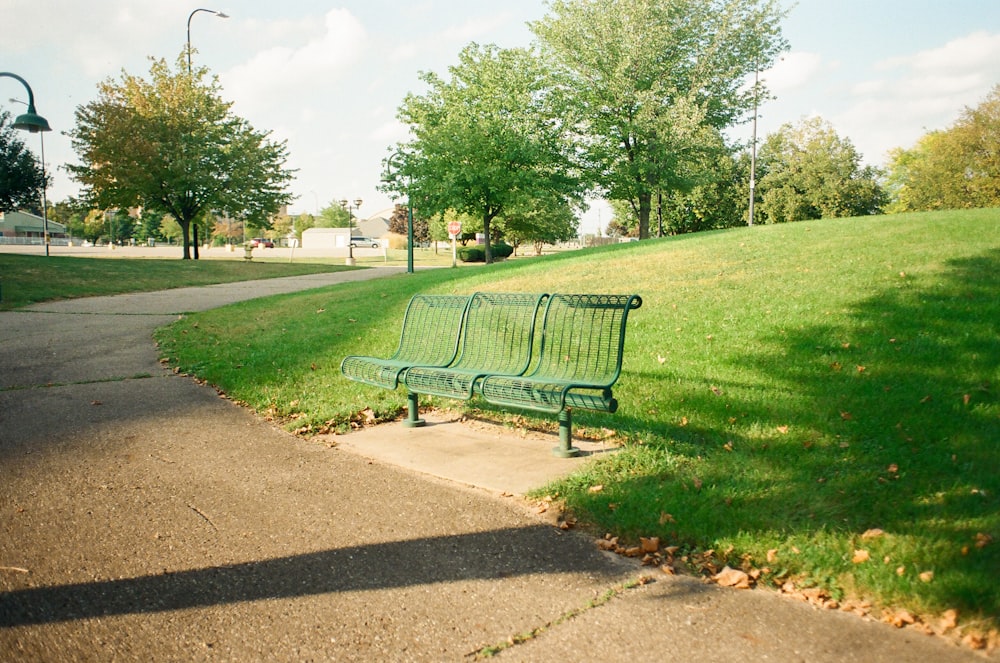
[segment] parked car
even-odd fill
[[[353,236],[351,239],[351,246],[356,248],[361,247],[379,248],[380,244],[377,239],[361,236]]]
[[[265,238],[253,238],[250,243],[252,247],[256,248],[259,247],[270,248],[274,248],[274,244],[273,240]]]

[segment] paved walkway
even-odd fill
[[[558,530],[510,492],[520,492],[587,459],[553,460],[550,441],[442,419],[417,432],[393,423],[341,438],[337,446],[295,438],[159,364],[150,333],[179,314],[253,297],[384,275],[385,269],[44,304],[0,314],[0,661],[286,661],[379,660],[462,661],[530,632],[538,635],[501,651],[498,660],[885,661],[964,661],[982,658],[938,639],[833,612],[822,612],[764,591],[721,590],[690,579],[659,576],[599,550],[586,535]],[[620,589],[644,573],[656,580],[633,589]],[[610,593],[617,595],[597,608],[589,605]]]

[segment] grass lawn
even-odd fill
[[[319,263],[300,263],[230,260],[179,260],[102,258],[0,254],[0,310],[8,310],[37,302],[90,296],[151,291],[173,288],[336,271],[355,268]]]
[[[655,536],[693,559],[763,571],[759,582],[819,588],[835,600],[860,598],[930,616],[955,608],[964,624],[985,630],[1000,626],[1000,332],[1000,210],[978,210],[823,221],[713,232],[522,260],[477,269],[437,270],[241,304],[188,317],[158,334],[164,355],[181,368],[217,385],[232,397],[301,431],[343,429],[367,407],[384,419],[401,415],[406,396],[349,382],[338,373],[345,354],[389,355],[394,349],[405,304],[414,292],[526,291],[639,293],[645,303],[630,318],[624,372],[614,390],[621,407],[615,415],[574,411],[577,435],[606,436],[611,429],[624,448],[590,463],[576,474],[543,491],[558,498],[597,536],[609,531],[626,541]],[[519,414],[508,420],[555,430],[554,419]],[[468,405],[503,418],[483,402]]]

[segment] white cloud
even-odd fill
[[[761,72],[760,79],[765,82],[772,93],[778,93],[797,89],[805,86],[814,81],[820,76],[836,67],[835,63],[825,63],[821,54],[799,51],[786,53],[772,68]]]

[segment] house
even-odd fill
[[[42,217],[25,212],[0,212],[0,242],[22,244],[39,244],[43,243],[45,221]],[[66,226],[48,219],[47,225],[50,238],[64,240],[68,237]]]

